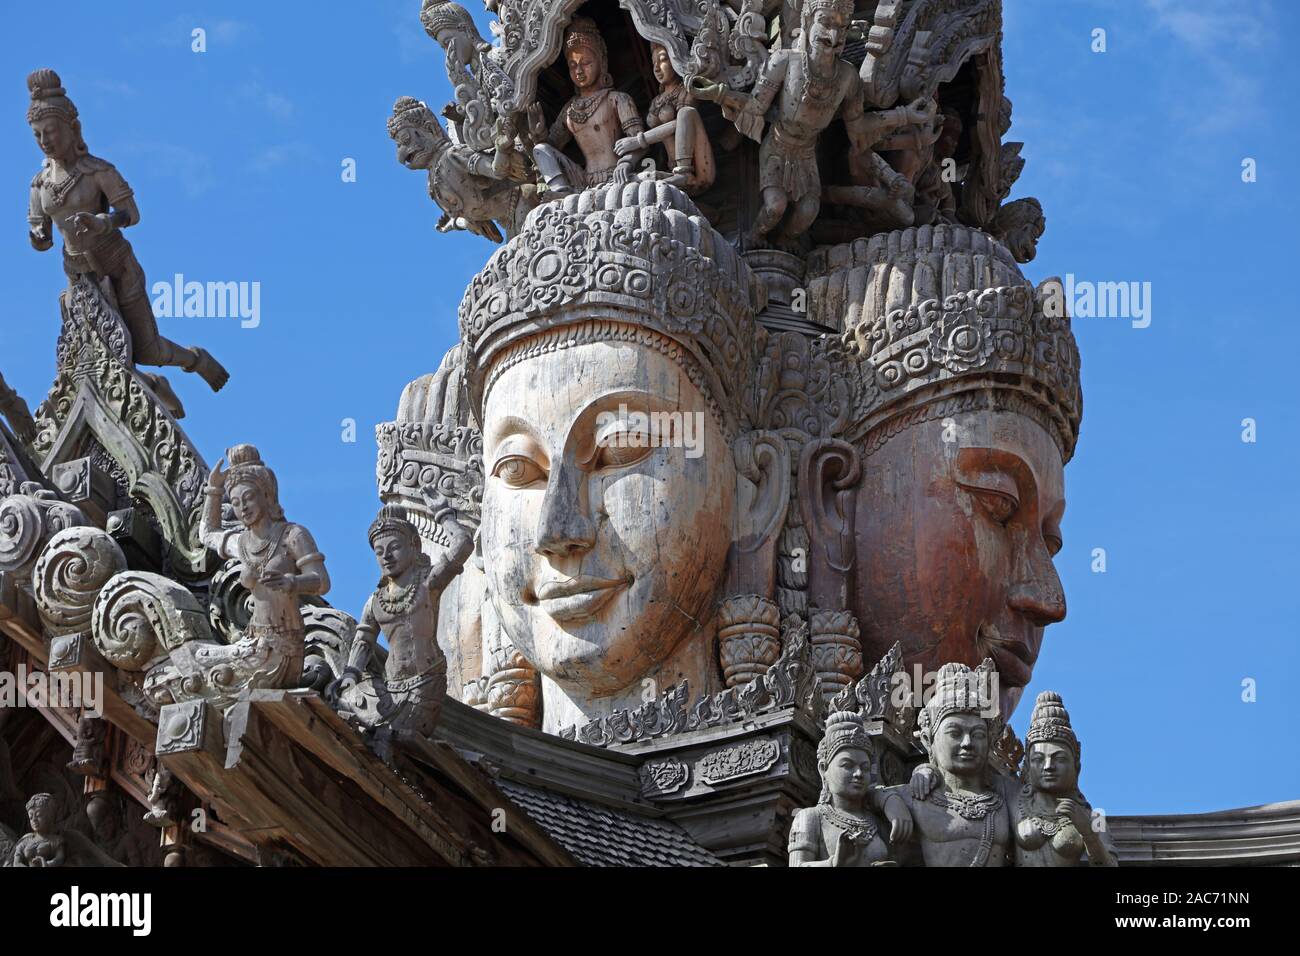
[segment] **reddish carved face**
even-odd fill
[[[1052,559],[1061,546],[1060,524],[1065,509],[1062,456],[1049,434],[1033,419],[1015,412],[984,410],[906,427],[867,457],[856,501],[856,580],[851,602],[862,629],[865,660],[869,666],[900,640],[909,670],[918,664],[929,674],[948,661],[975,666],[987,655],[998,665],[1002,713],[1009,717],[1028,683],[1041,646],[1044,627],[1065,617],[1065,599]]]

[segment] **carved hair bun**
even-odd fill
[[[27,78],[27,85],[33,99],[43,99],[65,95],[66,91],[63,87],[61,79],[55,70],[47,68],[41,68],[30,73]]]

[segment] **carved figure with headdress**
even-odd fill
[[[176,367],[199,374],[215,392],[228,380],[228,372],[204,349],[182,347],[159,334],[142,269],[122,230],[141,221],[133,191],[113,165],[90,154],[83,138],[79,114],[54,70],[38,69],[26,79],[32,100],[26,118],[46,159],[31,183],[28,217],[30,243],[40,252],[53,246],[52,229],[57,228],[64,240],[64,269],[71,283],[84,274],[110,281],[119,310],[130,331],[134,361],[143,365]],[[183,412],[179,401],[162,376],[144,375],[160,398],[178,418]]]
[[[360,619],[343,677],[326,694],[337,699],[340,711],[370,731],[385,728],[400,740],[429,736],[436,725],[447,686],[447,661],[437,642],[439,606],[442,592],[461,569],[473,549],[473,537],[461,526],[451,505],[432,488],[424,489],[425,503],[449,548],[433,562],[422,551],[419,534],[401,505],[385,505],[371,526],[368,537],[383,574]],[[381,631],[389,640],[384,677],[363,674],[363,668]]]
[[[691,91],[700,98],[720,101],[724,112],[742,132],[757,138],[769,109],[775,105],[776,111],[771,127],[761,141],[759,175],[763,204],[745,239],[748,244],[759,245],[774,231],[780,244],[788,244],[806,232],[820,211],[822,189],[816,154],[818,138],[837,116],[845,122],[853,152],[865,152],[871,145],[863,110],[862,90],[856,70],[843,57],[853,11],[853,0],[807,0],[802,4],[799,34],[793,47],[773,52],[749,96],[732,93],[718,84],[696,83]]]
[[[440,231],[465,230],[497,242],[514,234],[526,213],[536,202],[536,188],[522,181],[528,176],[523,154],[513,149],[506,152],[508,160],[502,167],[492,156],[452,142],[439,121],[424,103],[411,97],[404,96],[397,99],[387,125],[389,135],[396,144],[398,162],[412,170],[427,170],[429,196],[443,211],[437,227]]]
[[[1051,690],[1038,694],[1026,736],[1022,786],[1013,807],[1015,830],[1015,858],[1017,866],[1072,866],[1086,864],[1101,866],[1118,866],[1102,817],[1095,819],[1091,807],[1078,788],[1081,759],[1080,745],[1060,696]]]
[[[788,842],[790,866],[835,867],[892,865],[880,818],[873,811],[869,794],[874,760],[874,747],[859,714],[851,711],[835,711],[828,716],[823,737],[817,748],[817,767],[823,783],[818,805],[800,810],[794,816]]]
[[[579,15],[571,21],[564,35],[563,54],[575,92],[548,129],[538,106],[529,111],[534,139],[539,141],[533,150],[533,158],[548,190],[561,195],[609,182],[620,184],[628,182],[645,148],[617,152],[616,145],[620,138],[637,137],[645,130],[634,100],[627,94],[614,89],[609,71],[608,50],[595,22]],[[561,151],[571,140],[576,140],[584,158],[584,164],[578,164]]]

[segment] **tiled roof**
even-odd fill
[[[725,864],[698,844],[678,825],[501,778],[496,781],[501,790],[519,805],[581,864],[589,866],[720,866]]]

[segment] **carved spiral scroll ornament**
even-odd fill
[[[33,574],[33,587],[39,614],[47,630],[54,635],[68,634],[86,630],[91,621],[92,611],[97,595],[114,575],[126,570],[127,561],[117,542],[105,532],[95,527],[73,527],[61,531],[52,537],[38,558]]]
[[[0,502],[0,571],[16,571],[28,564],[37,556],[44,531],[44,520],[36,501],[28,495],[11,495]]]
[[[252,618],[253,608],[252,592],[240,580],[243,570],[243,563],[237,559],[231,559],[226,561],[212,578],[209,590],[209,620],[213,631],[229,644],[237,641]]]
[[[108,661],[125,670],[142,671],[157,657],[191,640],[212,640],[204,610],[190,591],[167,578],[149,572],[126,571],[117,575],[104,586],[93,607],[93,637],[96,647]]]

